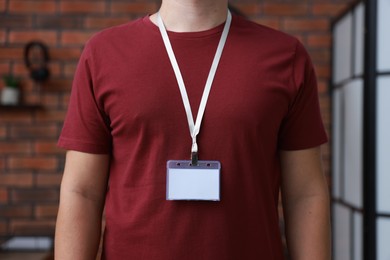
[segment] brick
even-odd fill
[[[61,76],[62,72],[62,64],[60,62],[56,61],[52,61],[48,64],[48,68],[50,71],[50,76],[53,77],[57,76]]]
[[[329,105],[324,104],[324,105],[321,106],[321,114],[324,115],[329,115],[330,113]],[[325,102],[328,103],[330,102]]]
[[[27,68],[26,65],[22,62],[14,62],[14,63],[12,67],[13,74],[19,77],[25,77],[29,76],[30,72]]]
[[[325,122],[325,126],[326,126],[326,123],[329,122],[330,122],[330,114],[325,112],[322,112],[321,110],[321,115],[324,122]]]
[[[7,233],[7,225],[6,221],[0,220],[0,235],[6,235]],[[2,242],[1,240],[0,242]]]
[[[329,89],[329,85],[328,81],[324,80],[318,80],[318,91],[320,94],[325,93],[323,94],[328,93]]]
[[[37,122],[47,122],[45,123],[52,122],[62,122],[65,118],[66,112],[64,111],[42,110],[44,111],[38,111],[36,114],[36,118],[35,118]]]
[[[313,3],[312,6],[312,13],[315,15],[320,16],[318,15],[332,16],[336,16],[340,14],[348,5],[347,3]]]
[[[63,95],[61,102],[61,106],[64,110],[68,110],[67,109],[69,103],[70,97],[70,93],[67,93]]]
[[[234,5],[238,10],[244,14],[249,16],[259,14],[261,10],[260,5],[261,4],[253,3],[238,3]]]
[[[67,14],[74,13],[82,13],[87,14],[96,13],[100,14],[104,13],[106,9],[105,2],[106,1],[101,1],[95,0],[97,1],[79,1],[75,2],[67,1],[61,1],[60,4],[60,11]]]
[[[13,139],[19,139],[17,140],[26,139],[52,139],[57,138],[57,134],[58,130],[56,125],[55,124],[51,124],[29,125],[22,125],[24,124],[20,125],[11,126],[10,130],[10,134]]]
[[[0,0],[0,12],[5,12],[6,10],[6,0]]]
[[[308,4],[288,3],[264,3],[263,10],[263,14],[267,15],[284,16],[289,16],[304,15],[308,13]]]
[[[67,47],[63,48],[52,48],[50,49],[50,53],[52,60],[57,60],[65,62],[72,61],[78,61],[79,58],[81,54],[81,50],[83,50],[79,47]],[[1,48],[0,50],[0,55],[1,53]],[[0,57],[1,59],[1,54]]]
[[[0,154],[8,155],[13,154],[27,154],[31,153],[31,145],[27,142],[20,142],[22,141],[14,142],[0,141]]]
[[[40,205],[36,206],[35,210],[35,214],[36,218],[56,218],[58,211],[58,204],[54,204],[56,205]]]
[[[0,73],[1,75],[6,74],[7,74],[11,71],[10,68],[10,62],[8,61],[4,62],[0,62]],[[1,79],[0,82],[0,88],[4,86],[4,83]],[[1,56],[0,58],[1,60]]]
[[[31,187],[33,184],[33,177],[32,173],[15,173],[11,174],[0,174],[0,186],[13,187]]]
[[[0,187],[0,204],[4,204],[8,202],[8,192],[6,187]]]
[[[320,78],[329,78],[330,76],[330,69],[328,65],[326,65],[314,64],[315,69],[317,77]]]
[[[59,16],[45,16],[41,15],[37,17],[36,18],[36,24],[38,28],[47,29],[59,29],[57,28],[66,29],[82,29],[84,28],[83,17],[73,16],[71,15],[67,16],[63,15]]]
[[[283,30],[292,31],[300,31],[307,32],[314,31],[312,32],[324,31],[328,31],[329,29],[329,23],[328,19],[322,18],[315,18],[311,19],[303,18],[286,18],[283,22]]]
[[[328,34],[322,34],[318,35],[316,34],[314,35],[309,35],[307,38],[307,40],[308,46],[313,47],[319,47],[330,48],[331,44],[331,36]]]
[[[2,113],[1,116],[1,122],[4,123],[30,123],[32,122],[31,111],[21,111],[11,110],[7,110],[7,113]]]
[[[315,63],[328,63],[329,65],[331,55],[330,50],[325,48],[320,48],[322,49],[308,49],[309,54],[314,64]]]
[[[7,59],[5,60],[14,59],[23,59],[23,48],[7,47],[1,47],[0,50],[0,60]]]
[[[23,104],[30,105],[35,105],[42,106],[41,97],[41,95],[38,90],[33,90],[35,91],[24,91],[23,98]]]
[[[265,26],[273,28],[278,30],[279,28],[280,30],[280,20],[276,18],[270,18],[260,17],[262,18],[257,18],[253,21],[255,22]]]
[[[143,14],[152,13],[158,10],[158,6],[154,3],[150,3],[134,2],[126,1],[128,2],[112,2],[110,8],[110,12],[113,14]]]
[[[30,92],[24,91],[23,95],[23,99],[22,103],[25,105],[41,105],[40,98],[41,100],[39,93],[37,92]]]
[[[6,42],[6,35],[7,35],[5,30],[0,30],[0,44],[5,44]]]
[[[19,218],[24,217],[24,218],[33,216],[32,215],[32,207],[28,205],[4,205],[6,206],[2,206],[2,208],[0,212],[0,218],[2,217],[15,218]]]
[[[53,141],[40,141],[35,143],[34,145],[34,149],[35,153],[40,154],[62,154],[64,153],[63,149],[58,148],[57,145],[57,141],[55,140]]]
[[[36,175],[36,177],[37,185],[41,187],[59,187],[61,183],[62,179],[62,174],[57,173],[47,174],[40,173]]]
[[[60,107],[61,103],[60,100],[60,96],[56,93],[48,93],[46,92],[42,94],[42,99],[41,101],[43,106],[47,108],[55,109]]]
[[[100,29],[110,27],[117,25],[123,24],[130,21],[130,19],[126,17],[87,17],[85,21],[85,28],[90,29]]]
[[[17,15],[7,14],[7,16],[0,16],[0,28],[26,28],[31,27],[32,23],[32,16],[21,15]]]
[[[63,31],[61,35],[61,44],[64,45],[78,45],[83,46],[88,40],[95,32],[93,31],[88,32],[84,31]]]
[[[328,136],[330,136],[330,134],[328,134],[332,131],[330,130],[331,128],[330,121],[324,121],[325,130]],[[330,168],[330,158],[327,158],[327,161],[326,159],[324,164],[327,164]],[[329,118],[327,119],[330,119],[330,115],[326,116]]]
[[[0,156],[0,170],[3,171],[5,167],[5,160],[4,156]]]
[[[13,1],[9,1],[9,6],[8,11],[14,13],[25,13],[29,14],[34,13],[36,12],[41,14],[44,13],[54,13],[56,10],[56,2],[54,1],[31,0],[30,0],[11,0]]]
[[[34,81],[28,78],[21,77],[21,84],[23,88],[23,91],[27,93],[33,92],[36,89],[37,85]],[[24,61],[19,61],[22,62]],[[16,64],[16,61],[15,62]]]
[[[64,65],[64,76],[69,78],[73,78],[74,75],[77,67],[77,63],[74,62],[72,63],[69,62]]]
[[[12,201],[16,203],[32,202],[35,203],[40,202],[38,203],[47,202],[58,202],[59,198],[59,190],[57,189],[14,189],[12,192]]]
[[[25,44],[27,42],[34,40],[42,41],[43,42],[50,45],[56,45],[57,43],[57,32],[53,30],[33,30],[35,31],[27,30],[21,30],[19,31],[11,31],[9,34],[9,42],[12,43],[21,43]]]
[[[8,167],[13,170],[55,170],[57,167],[57,162],[56,158],[49,156],[46,157],[40,156],[33,157],[29,156],[30,157],[25,156],[27,157],[12,157],[8,159]]]
[[[40,96],[38,92],[24,91],[23,96],[23,104],[29,105],[33,105],[38,104],[40,105]]]
[[[50,78],[47,83],[47,84],[49,87],[44,90],[48,92],[51,91],[70,91],[71,87],[72,89],[72,84],[73,80],[69,78],[70,79],[59,78],[55,78],[57,79]]]
[[[19,235],[23,236],[32,235],[34,236],[39,235],[45,235],[54,236],[55,222],[54,220],[15,220],[11,219],[10,228],[9,232],[13,234],[14,235]]]
[[[4,126],[0,126],[0,140],[5,138],[7,135],[7,128]]]

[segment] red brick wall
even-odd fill
[[[56,148],[56,141],[60,132],[67,105],[73,74],[84,42],[95,32],[103,28],[125,22],[129,20],[157,10],[159,1],[98,0],[0,0],[0,74],[12,73],[23,78],[24,102],[29,104],[39,101],[37,94],[37,86],[30,80],[22,59],[24,43],[31,40],[41,40],[49,46],[51,59],[50,68],[53,77],[43,85],[42,109],[0,109],[0,236],[53,234],[58,201],[59,187],[64,160],[64,153]],[[331,43],[330,28],[330,20],[343,9],[350,0],[314,0],[256,1],[252,0],[240,1],[236,0],[231,2],[250,18],[260,23],[285,31],[298,37],[309,50],[317,70],[323,116],[328,130],[330,120],[328,90],[328,82],[330,75],[330,47]],[[329,150],[325,145],[325,170],[329,172]]]

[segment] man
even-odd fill
[[[103,259],[283,259],[282,246],[278,223],[278,194],[281,186],[284,205],[287,242],[291,259],[330,260],[329,225],[329,202],[326,182],[321,169],[320,145],[327,141],[320,117],[315,77],[310,60],[302,45],[294,38],[235,16],[230,21],[226,0],[163,0],[159,13],[119,26],[105,30],[92,38],[86,45],[75,76],[69,110],[59,142],[60,146],[68,149],[62,185],[55,244],[56,259],[94,259],[99,245],[102,213],[105,204],[106,220],[103,251]],[[220,187],[216,184],[207,191],[221,190],[219,201],[183,200],[169,200],[166,196],[173,187],[167,187],[167,160],[188,160],[192,151],[193,155],[191,169],[196,169],[197,158],[220,163]],[[201,129],[197,135],[191,116],[206,105]],[[207,78],[213,83],[209,98],[203,94]],[[215,77],[209,75],[211,63],[216,65]],[[207,102],[199,106],[202,98]]]

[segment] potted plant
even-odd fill
[[[20,84],[20,80],[14,77],[14,76],[10,74],[8,75],[4,75],[3,78],[5,85],[6,86],[2,89],[1,96],[1,104],[6,105],[16,105],[19,103],[20,89],[19,90]]]

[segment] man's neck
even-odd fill
[[[177,32],[192,32],[208,30],[221,24],[226,20],[227,10],[227,0],[163,0],[160,10],[160,14],[167,30]],[[153,23],[157,24],[157,15],[155,13],[149,17]]]

